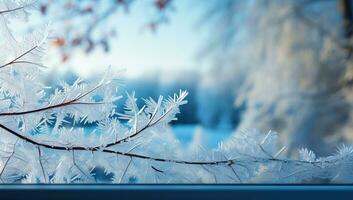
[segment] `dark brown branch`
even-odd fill
[[[165,172],[161,170],[156,168],[157,167],[151,166],[151,168],[157,172],[163,173]]]
[[[16,63],[16,61],[17,61],[21,58],[28,54],[37,48],[38,48],[38,45],[35,45],[35,46],[23,53],[11,61],[5,64],[0,66],[0,70],[1,69],[5,67]]]
[[[159,108],[159,104],[158,104],[155,109],[150,119],[147,124],[143,128],[139,130],[135,129],[135,133],[122,139],[116,141],[105,145],[104,147],[109,147],[122,143],[129,141],[130,139],[135,137],[145,130],[153,126],[161,121],[167,114],[171,112],[175,105],[171,107],[155,121],[153,123],[153,120],[156,115]],[[101,147],[96,147],[99,148]],[[179,103],[178,101],[177,103]]]
[[[36,1],[33,1],[33,2],[19,7],[6,10],[4,10],[0,11],[0,15],[3,14],[16,11],[21,10],[34,4]]]
[[[209,165],[228,164],[234,162],[235,162],[235,160],[231,160],[211,161],[190,161],[178,160],[162,158],[151,157],[149,156],[131,153],[128,153],[106,149],[101,149],[93,147],[93,148],[88,147],[76,146],[68,147],[70,146],[60,146],[47,144],[38,142],[34,140],[20,134],[7,127],[2,124],[0,124],[0,128],[1,128],[7,131],[22,140],[37,146],[40,146],[49,149],[63,151],[76,151],[74,150],[83,151],[89,151],[94,152],[99,151],[103,152],[108,153],[125,156],[127,157],[151,160],[159,162],[166,162],[183,164],[198,165]]]
[[[62,107],[68,106],[74,104],[97,104],[97,102],[93,103],[85,102],[76,102],[78,101],[84,97],[91,93],[103,85],[101,84],[100,84],[95,87],[82,95],[76,98],[69,101],[64,102],[59,104],[54,105],[36,109],[24,111],[18,112],[12,112],[0,113],[0,116],[13,116],[29,114],[33,113],[40,112],[57,108]]]
[[[0,116],[15,116],[28,114],[45,111],[48,110],[71,105],[79,104],[83,105],[98,104],[102,104],[99,102],[76,102],[78,101],[92,92],[100,87],[103,84],[100,84],[95,87],[89,91],[82,95],[72,100],[62,103],[54,105],[36,109],[26,111],[16,112],[12,112],[0,113]],[[161,121],[174,107],[170,107],[163,115],[159,117],[156,121],[152,122],[157,112],[158,108],[157,106],[156,109],[150,119],[146,126],[139,130],[135,130],[134,134],[130,135],[126,137],[111,143],[109,143],[103,146],[98,146],[91,148],[93,149],[97,149],[106,148],[119,144],[126,142],[132,138],[136,137],[137,135]]]
[[[14,112],[0,113],[0,116],[12,116],[23,115],[33,113],[39,112],[52,109],[66,106],[71,105],[74,101],[75,103],[76,99],[72,100],[70,100],[70,101],[58,104],[51,106],[40,108],[32,110],[18,112]]]
[[[0,11],[0,15],[3,14],[15,11],[20,10],[25,8],[27,6],[22,6],[20,7],[16,7],[18,8],[11,9]]]
[[[181,164],[192,165],[232,165],[238,162],[236,159],[230,159],[214,161],[189,161],[172,159],[164,158],[160,158],[143,155],[118,151],[107,149],[98,149],[94,147],[70,146],[72,147],[66,146],[62,146],[52,145],[41,143],[22,135],[5,126],[2,124],[0,124],[0,128],[5,130],[22,140],[32,144],[38,146],[53,150],[66,151],[73,151],[77,150],[80,151],[101,152],[124,156],[126,157],[142,159],[150,160],[160,162],[164,162]],[[265,158],[255,157],[248,155],[255,159],[251,161],[255,163],[265,162],[271,162],[269,161],[276,162],[285,163],[292,162],[306,164],[314,165],[318,164],[322,164],[322,161],[315,161],[311,162],[312,161],[298,160],[290,160],[274,158]],[[335,161],[323,161],[325,163],[331,163]]]

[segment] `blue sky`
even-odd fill
[[[109,20],[116,25],[118,36],[112,42],[112,48],[110,53],[108,54],[98,50],[88,56],[84,53],[80,51],[74,51],[69,64],[58,68],[62,71],[66,71],[70,68],[74,71],[85,77],[90,76],[105,69],[109,65],[118,69],[126,69],[126,77],[135,78],[147,73],[154,73],[160,69],[169,71],[188,70],[193,70],[202,68],[199,61],[195,58],[202,45],[201,31],[197,31],[196,24],[200,17],[200,9],[193,8],[196,2],[185,0],[179,0],[174,2],[175,11],[170,13],[170,23],[161,25],[155,34],[143,28],[155,13],[150,6],[150,2],[144,1],[137,1],[133,4],[129,13],[127,14],[121,11]],[[57,64],[53,62],[48,62],[55,66]],[[52,57],[56,54],[48,54]]]

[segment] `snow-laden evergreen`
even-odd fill
[[[205,78],[202,85],[209,85],[221,92],[223,87],[229,89],[228,94],[235,94],[235,105],[240,108],[245,105],[238,127],[240,129],[251,127],[261,130],[275,130],[281,133],[280,141],[288,146],[288,154],[294,155],[297,148],[306,147],[314,150],[321,155],[328,155],[342,142],[351,143],[352,131],[351,117],[352,93],[351,81],[352,61],[349,55],[353,41],[345,36],[345,22],[342,16],[343,12],[340,4],[344,1],[268,0],[255,0],[239,1],[229,0],[219,1],[215,0],[208,10],[206,8],[204,20],[211,30],[205,48],[214,58],[214,68]]]
[[[277,134],[273,131],[265,134],[252,130],[242,131],[235,134],[229,140],[219,144],[218,148],[210,151],[203,148],[196,140],[190,148],[183,148],[174,137],[168,124],[175,119],[180,107],[186,103],[187,91],[181,91],[168,98],[146,99],[144,107],[138,107],[136,94],[128,94],[124,113],[115,113],[115,101],[119,100],[120,96],[115,96],[117,87],[117,78],[111,70],[102,76],[101,81],[96,83],[78,79],[72,84],[63,83],[51,93],[45,85],[40,82],[44,66],[41,61],[45,49],[48,32],[44,29],[20,39],[15,38],[9,24],[11,18],[18,17],[22,20],[27,20],[29,10],[34,6],[32,1],[24,1],[0,0],[0,45],[1,52],[0,73],[0,180],[4,183],[93,183],[97,182],[128,183],[272,183],[352,182],[353,147],[341,146],[334,155],[323,158],[317,158],[314,153],[306,149],[298,150],[299,157],[294,159],[284,157],[285,147],[278,146]]]

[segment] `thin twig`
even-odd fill
[[[47,179],[48,180],[45,172],[44,169],[41,158],[42,157],[40,148],[41,147],[37,146],[38,152],[39,162],[42,172],[45,183],[47,183]]]
[[[119,180],[119,183],[121,183],[128,169],[129,168],[132,161],[132,157],[130,157],[130,159],[122,175]]]
[[[236,172],[232,166],[232,164],[229,164],[228,166],[237,178],[240,183],[242,182],[241,178],[240,177],[237,172]]]
[[[47,66],[43,65],[42,64],[29,61],[15,61],[11,64],[30,64],[35,65],[42,68],[47,68]]]
[[[0,66],[0,70],[1,69],[5,67],[13,64],[21,58],[31,52],[37,48],[38,48],[38,45],[35,45],[35,46],[31,48],[17,57],[10,61],[11,62],[5,63],[6,64]]]
[[[23,5],[19,7],[14,8],[0,11],[0,15],[3,14],[16,11],[21,10],[27,7],[34,5],[37,1],[37,0],[34,1],[25,5]]]
[[[76,162],[75,157],[74,151],[72,151],[73,163],[74,166],[84,175],[89,179],[92,178],[83,171],[85,170],[83,170],[78,166]]]
[[[14,154],[15,152],[15,148],[17,141],[16,141],[14,145],[12,153],[11,153],[5,162],[3,168],[2,168],[0,173],[0,177],[2,177],[3,173],[4,172],[7,165]]]
[[[164,171],[156,168],[157,167],[155,167],[151,165],[151,168],[157,172],[162,173],[164,173]]]
[[[96,104],[100,102],[76,102],[78,101],[84,97],[91,93],[102,86],[104,84],[98,84],[98,85],[85,93],[71,100],[61,103],[49,106],[31,110],[16,112],[10,112],[0,113],[0,116],[13,116],[24,115],[33,113],[40,112],[57,108],[68,106],[74,104]]]
[[[5,10],[0,11],[0,15],[3,14],[7,13],[12,12],[23,9],[28,6],[30,5],[26,5],[24,6],[23,6],[11,9]]]

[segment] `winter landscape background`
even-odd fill
[[[269,1],[251,0],[247,1],[227,0],[190,1],[182,0],[129,0],[103,1],[69,0],[60,1],[46,0],[0,0],[0,183],[229,183],[352,183],[353,155],[352,136],[353,32],[353,9],[351,0],[325,0]]]
[[[49,49],[46,64],[50,69],[46,78],[49,84],[56,84],[53,78],[62,77],[70,82],[81,76],[94,80],[109,66],[122,70],[121,93],[135,91],[138,96],[144,98],[170,94],[182,88],[189,91],[188,104],[180,109],[182,114],[173,124],[173,132],[185,145],[191,144],[193,140],[203,140],[202,145],[206,148],[215,148],[223,140],[240,130],[255,128],[263,132],[274,131],[278,132],[282,143],[287,146],[289,155],[293,149],[304,147],[314,150],[318,155],[325,156],[334,151],[339,144],[350,144],[352,139],[351,100],[351,32],[352,6],[350,1],[339,0],[307,1],[238,1],[234,0],[208,1],[189,1],[185,0],[165,1],[123,1],[113,10],[109,11],[115,2],[81,1],[72,0],[56,2],[48,0],[41,0],[39,11],[32,14],[33,20],[26,24],[14,24],[20,30],[27,31],[31,28],[52,22],[52,45]],[[92,43],[77,39],[86,34],[89,30]],[[90,26],[107,12],[109,16],[104,17],[91,31]],[[122,112],[124,99],[118,102]]]

